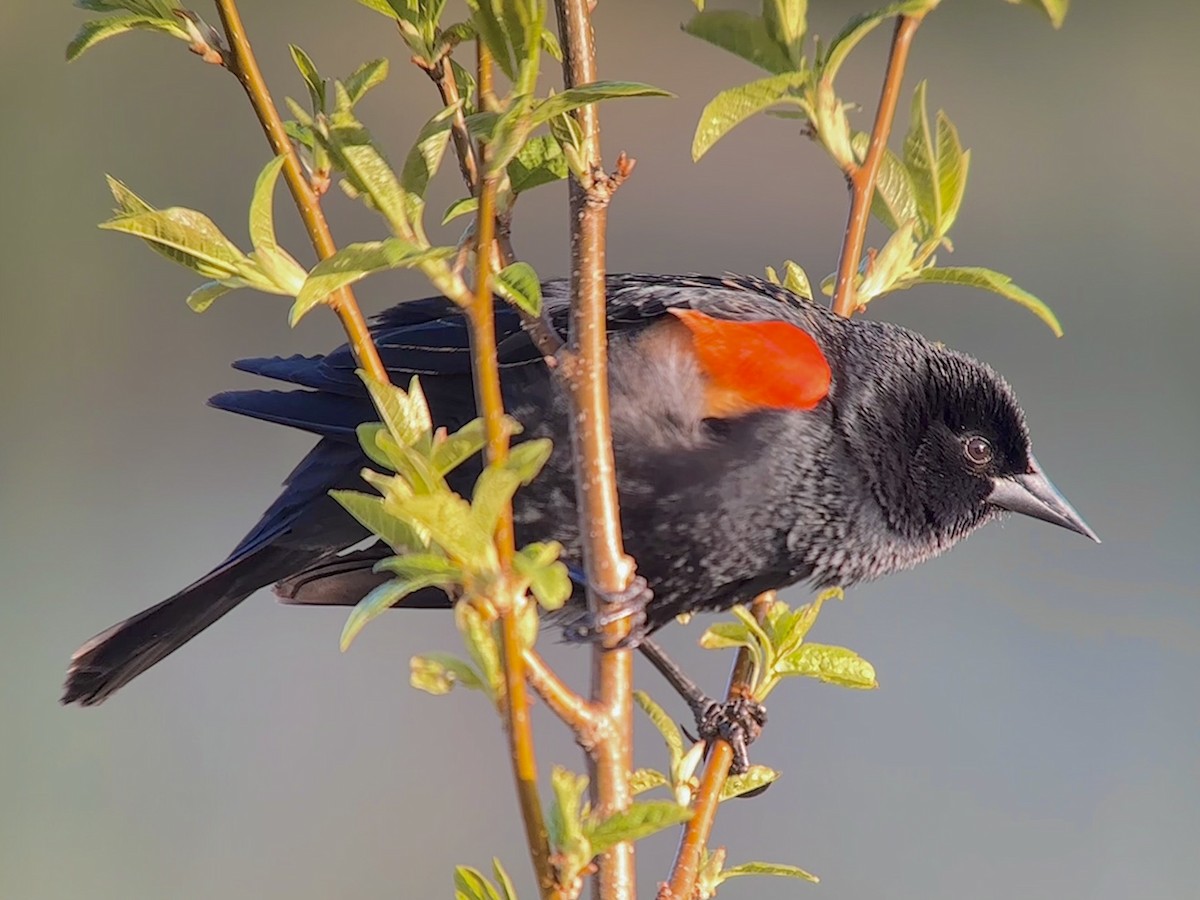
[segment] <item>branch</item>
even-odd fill
[[[733,758],[733,750],[725,740],[717,739],[711,748],[695,799],[693,816],[684,827],[669,881],[661,885],[657,896],[658,900],[690,900],[694,897],[701,856],[709,841],[716,813]],[[754,665],[753,658],[748,648],[741,648],[738,653],[730,678],[727,694],[728,700],[747,695],[750,691]],[[757,596],[750,607],[759,622],[764,621],[768,610],[777,597],[773,590]]]
[[[847,172],[852,194],[850,211],[838,268],[833,305],[834,312],[845,317],[852,315],[858,308],[855,279],[864,247],[875,183],[891,130],[910,47],[924,14],[899,17],[893,37],[882,91],[866,155],[861,165],[853,166]]]
[[[438,65],[424,69],[437,88],[445,107],[458,106],[451,120],[451,134],[464,183],[470,193],[475,194],[478,188],[478,163],[474,147],[470,139],[465,113],[459,102],[460,96],[454,75],[449,53],[442,56]]]
[[[520,631],[520,617],[530,599],[526,597],[508,597],[500,606],[501,647],[505,684],[503,709],[519,803],[540,896],[547,899],[560,897],[550,856],[549,837],[538,789],[536,758],[526,681],[524,643]],[[509,449],[497,355],[492,288],[496,187],[495,177],[486,177],[478,183],[479,201],[475,263],[476,287],[468,313],[477,405],[486,425],[488,463],[501,463],[507,458]],[[510,571],[514,550],[512,509],[508,503],[497,525],[495,540],[503,570]],[[492,62],[483,42],[478,43],[479,84],[490,83]],[[476,159],[486,166],[486,147],[481,144]]]
[[[572,403],[571,425],[579,511],[591,610],[600,612],[606,603],[602,595],[621,592],[633,578],[634,563],[624,552],[615,479],[607,384],[605,235],[607,206],[611,194],[601,164],[599,118],[594,104],[575,112],[582,133],[581,152],[588,184],[570,179],[571,238],[571,316],[569,346],[560,366]],[[593,652],[592,701],[609,724],[591,751],[594,798],[598,815],[607,816],[628,806],[632,799],[628,777],[632,769],[632,659],[630,650],[606,650],[598,646]],[[595,49],[588,0],[556,0],[555,6],[563,52],[564,85],[567,89],[596,80]],[[634,845],[625,841],[599,859],[598,896],[604,900],[635,896]],[[621,620],[605,628],[605,643],[615,643],[628,632],[628,622]]]
[[[321,209],[319,196],[305,178],[300,161],[270,94],[247,37],[235,0],[215,0],[230,50],[224,61],[225,66],[238,80],[247,94],[275,155],[285,155],[283,174],[317,255],[322,260],[332,256],[337,249],[328,225]],[[388,384],[390,379],[375,346],[365,319],[351,290],[347,286],[332,294],[326,301],[338,316],[359,363],[373,378]]]
[[[524,652],[527,680],[530,685],[546,703],[553,713],[573,730],[581,746],[590,753],[603,725],[603,719],[586,699],[568,687],[533,648],[526,648]]]

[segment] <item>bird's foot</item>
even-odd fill
[[[730,774],[742,774],[750,768],[748,746],[760,735],[767,720],[766,709],[760,702],[749,696],[739,696],[723,702],[709,698],[703,707],[694,707],[699,738],[709,741],[719,738],[727,742],[733,751],[733,760],[730,767]]]
[[[638,647],[648,634],[646,610],[654,595],[643,576],[636,576],[626,588],[617,592],[606,592],[592,588],[606,599],[603,608],[598,612],[588,611],[563,629],[564,640],[579,643],[600,643],[607,649],[630,649]],[[608,626],[620,620],[629,620],[629,629],[626,635],[614,642],[607,642],[605,631]]]

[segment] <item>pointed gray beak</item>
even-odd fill
[[[1096,534],[1042,472],[1036,461],[1031,458],[1030,472],[1020,475],[994,478],[992,490],[987,498],[987,502],[996,507],[1030,516],[1069,529],[1100,543]]]

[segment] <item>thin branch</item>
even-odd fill
[[[592,611],[601,611],[606,602],[603,596],[624,590],[633,576],[633,561],[624,553],[616,488],[607,385],[605,236],[607,205],[611,194],[601,164],[599,118],[594,104],[575,112],[582,133],[581,156],[589,176],[585,185],[570,179],[572,300],[569,348],[560,361],[572,403],[571,423],[579,512]],[[632,768],[632,659],[630,650],[605,650],[597,646],[593,653],[592,701],[610,726],[592,748],[592,781],[596,811],[603,816],[625,808],[633,801],[628,778]],[[570,88],[596,80],[595,49],[588,0],[555,0],[563,56],[564,84]],[[598,860],[598,896],[604,900],[633,897],[636,891],[633,844],[627,842],[618,845]],[[605,642],[620,640],[629,630],[627,621],[616,621],[606,628]]]
[[[582,746],[590,752],[590,748],[598,738],[604,722],[588,700],[571,689],[546,663],[544,659],[531,648],[526,648],[524,655],[528,682],[556,716],[573,730]]]
[[[478,187],[478,164],[474,146],[471,141],[464,111],[460,102],[460,96],[449,53],[442,56],[438,64],[425,70],[437,88],[445,106],[457,108],[451,119],[451,134],[464,183],[469,193],[476,194]]]
[[[690,900],[694,896],[701,856],[709,840],[721,795],[733,758],[733,750],[725,740],[717,739],[711,748],[695,799],[693,816],[684,827],[669,882],[662,884],[657,895],[658,900]],[[736,657],[727,692],[727,698],[731,700],[749,694],[754,666],[753,658],[748,648],[742,648]],[[773,590],[758,596],[751,605],[751,610],[759,621],[764,621],[768,610],[777,597]]]
[[[306,179],[298,156],[270,94],[246,34],[235,0],[215,0],[229,46],[229,53],[223,57],[226,67],[238,80],[247,94],[275,155],[285,155],[283,173],[313,246],[320,260],[333,256],[337,249],[320,205],[320,198]],[[385,383],[390,380],[370,334],[369,328],[350,288],[343,288],[330,296],[326,301],[337,314],[360,365],[374,378]]]
[[[537,783],[537,767],[526,680],[524,644],[520,631],[520,617],[528,598],[509,598],[500,608],[501,649],[505,683],[504,713],[519,804],[540,896],[548,900],[559,896],[550,855],[549,837]],[[502,463],[508,456],[509,446],[499,374],[492,289],[496,178],[485,176],[479,184],[475,264],[476,286],[468,313],[477,405],[485,422],[489,463]],[[510,570],[515,549],[511,503],[501,515],[494,537],[504,571]],[[479,41],[479,82],[490,82],[492,62],[486,47]],[[486,148],[482,144],[476,157],[482,166],[487,166]]]
[[[837,272],[833,309],[839,315],[848,317],[857,310],[856,274],[863,251],[876,179],[892,127],[909,51],[915,34],[924,14],[898,17],[893,37],[883,87],[866,155],[862,163],[846,173],[850,184],[852,195],[850,211]]]

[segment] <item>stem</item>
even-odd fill
[[[733,758],[732,748],[725,740],[717,739],[711,748],[696,796],[693,816],[685,826],[669,880],[660,887],[657,900],[690,900],[694,896],[701,855],[709,840],[721,795]],[[748,648],[741,648],[738,654],[731,673],[727,694],[728,699],[746,695],[750,692],[754,666],[753,658]],[[757,596],[750,607],[759,622],[764,621],[768,610],[777,597],[774,591],[769,591]]]
[[[500,608],[501,651],[506,691],[503,709],[519,803],[540,897],[556,899],[559,895],[550,856],[549,838],[537,784],[537,768],[526,680],[524,645],[520,632],[520,617],[529,601],[527,597],[510,597]],[[475,261],[476,287],[468,312],[477,405],[485,423],[489,464],[502,463],[508,456],[509,447],[499,373],[491,280],[497,182],[494,177],[486,177],[480,182]],[[515,548],[511,503],[501,515],[494,537],[503,570],[510,571]],[[482,42],[478,43],[479,82],[490,81],[491,59]],[[481,145],[476,159],[486,167],[488,149]]]
[[[590,176],[586,185],[570,179],[572,303],[569,346],[562,368],[572,403],[572,441],[586,572],[592,609],[599,611],[606,601],[597,592],[616,593],[626,587],[633,575],[633,563],[623,549],[610,425],[606,351],[605,240],[607,204],[611,193],[601,166],[599,118],[594,104],[575,111],[582,132],[581,157]],[[591,752],[595,807],[602,817],[627,807],[632,801],[629,779],[632,763],[632,658],[630,650],[605,650],[598,646],[593,652],[592,701],[607,723]],[[563,56],[564,84],[567,89],[596,80],[595,46],[587,0],[555,0]],[[635,897],[636,887],[633,844],[625,841],[598,859],[598,896],[604,900]],[[628,632],[628,622],[618,620],[606,629],[606,638],[615,641]]]
[[[322,260],[332,256],[337,249],[320,205],[320,198],[305,178],[297,153],[288,136],[248,40],[235,0],[215,0],[230,49],[226,65],[246,92],[274,153],[285,156],[283,174],[317,255]],[[351,290],[343,287],[325,301],[337,314],[360,365],[375,379],[387,383],[391,381],[375,346],[365,319]]]
[[[589,750],[596,740],[602,724],[602,718],[585,698],[573,691],[546,663],[542,657],[531,648],[526,648],[524,654],[528,683],[546,703],[554,714],[574,731],[580,743]]]
[[[451,120],[451,134],[459,164],[461,174],[468,191],[473,194],[478,190],[478,164],[474,147],[471,142],[464,111],[459,103],[460,97],[449,54],[442,57],[437,67],[426,70],[438,90],[443,102],[446,107],[459,105]]]
[[[834,312],[847,318],[858,309],[855,278],[864,247],[875,183],[891,130],[909,52],[913,38],[924,14],[899,17],[894,32],[882,91],[866,155],[862,164],[847,172],[852,196],[849,216],[838,268],[833,307]]]

